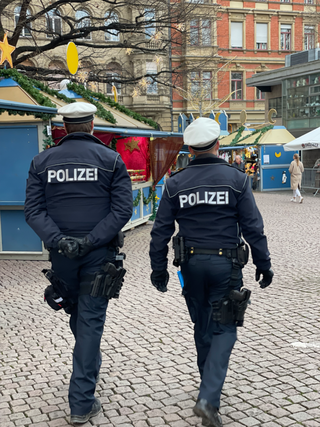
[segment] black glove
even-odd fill
[[[81,257],[85,256],[87,254],[93,249],[93,245],[91,241],[89,240],[87,236],[83,237],[85,238],[74,238],[74,240],[78,242],[79,247],[79,251],[78,256]]]
[[[167,284],[169,280],[169,274],[167,270],[163,270],[161,271],[152,271],[151,276],[151,281],[153,285],[154,286],[155,286],[158,291],[162,292],[166,292],[167,290]]]
[[[258,268],[256,270],[256,280],[257,282],[260,278],[261,274],[263,275],[262,280],[258,283],[260,284],[260,288],[264,289],[265,288],[271,284],[274,274],[272,270],[273,269],[266,270],[262,270]]]
[[[62,254],[70,259],[72,259],[76,258],[79,254],[79,244],[76,238],[70,237],[66,236],[68,237],[64,237],[58,241],[58,252]]]

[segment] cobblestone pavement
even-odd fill
[[[244,328],[240,328],[223,392],[221,411],[224,426],[233,427],[320,426],[320,353],[319,309],[320,301],[319,224],[320,198],[306,195],[303,204],[289,203],[291,192],[255,194],[256,199],[264,218],[275,275],[274,282],[267,290],[261,290],[254,280],[254,267],[250,261],[244,272],[245,283],[252,291],[252,303],[247,312]],[[131,426],[139,427],[168,425],[172,427],[201,426],[192,412],[199,384],[199,376],[196,367],[192,325],[188,316],[175,269],[170,262],[170,274],[169,291],[165,294],[158,293],[149,282],[150,269],[148,255],[149,234],[152,226],[148,224],[127,232],[126,247],[128,272],[120,300],[110,302],[101,348],[103,355],[101,377],[96,393],[103,405],[103,412],[84,426],[124,427]],[[73,340],[68,325],[68,315],[50,309],[42,300],[43,290],[47,284],[40,271],[50,263],[41,261],[6,261],[0,260],[0,427],[18,426],[59,427],[68,426],[69,408],[67,398]]]

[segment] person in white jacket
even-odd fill
[[[303,198],[300,193],[302,177],[302,173],[304,172],[304,168],[303,163],[299,160],[299,156],[296,152],[293,156],[293,160],[290,165],[289,170],[290,175],[291,173],[291,188],[293,191],[293,197],[290,202],[297,202],[297,198],[299,197],[299,203],[303,203]]]

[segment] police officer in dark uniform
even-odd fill
[[[51,271],[56,283],[65,286],[66,295],[61,298],[55,297],[54,302],[69,300],[70,326],[75,338],[75,345],[73,355],[73,369],[69,390],[69,401],[72,423],[84,423],[101,411],[101,402],[94,397],[95,388],[101,362],[100,343],[103,331],[108,300],[102,292],[97,292],[93,297],[90,281],[103,266],[115,262],[116,250],[113,240],[132,216],[132,192],[131,181],[126,168],[119,154],[106,146],[97,138],[92,135],[94,115],[96,107],[89,103],[77,102],[60,108],[57,113],[62,115],[67,134],[56,147],[47,150],[34,157],[30,167],[27,183],[25,209],[26,221],[39,236],[50,251],[52,266]]]
[[[175,230],[175,220],[179,225],[178,237],[173,238],[179,245],[181,272],[184,282],[183,292],[194,328],[194,335],[197,352],[197,363],[201,378],[201,383],[198,399],[194,409],[195,414],[202,417],[203,425],[221,427],[222,423],[219,413],[221,391],[225,380],[230,356],[236,340],[236,328],[242,325],[244,312],[248,302],[249,290],[242,289],[242,267],[247,262],[246,249],[240,230],[250,246],[254,264],[256,265],[256,280],[260,280],[260,288],[269,286],[273,277],[266,237],[263,231],[263,221],[252,194],[247,175],[218,157],[220,127],[213,119],[199,118],[188,126],[184,134],[184,144],[189,145],[189,150],[195,157],[186,168],[175,174],[166,181],[166,186],[151,234],[150,252],[152,273],[151,278],[152,283],[160,292],[166,292],[169,275],[167,271],[167,263],[168,243]]]

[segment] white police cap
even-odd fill
[[[62,115],[64,123],[70,123],[74,124],[85,123],[91,122],[94,118],[94,114],[96,113],[97,109],[95,106],[89,103],[81,102],[75,102],[70,104],[69,104],[58,109],[58,114]]]
[[[209,118],[200,117],[192,122],[185,130],[183,136],[184,144],[190,146],[196,151],[205,151],[211,149],[217,142],[220,135],[220,127],[218,123],[214,120]]]

